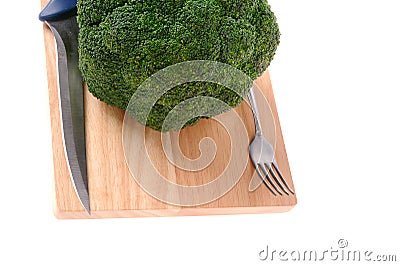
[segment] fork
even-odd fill
[[[275,157],[275,153],[274,149],[271,144],[267,141],[262,132],[261,124],[255,96],[253,87],[251,87],[248,97],[253,114],[256,132],[255,131],[255,136],[249,147],[249,153],[254,166],[258,175],[266,186],[275,196],[279,195],[288,194],[286,195],[294,194],[294,192],[290,187],[284,178],[279,169]]]

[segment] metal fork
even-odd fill
[[[254,89],[253,86],[250,90],[248,97],[253,114],[254,118],[255,126],[256,131],[255,136],[249,147],[249,151],[251,159],[253,163],[257,173],[263,182],[266,186],[275,196],[279,195],[288,194],[286,195],[294,194],[294,192],[290,187],[282,175],[279,169],[275,159],[275,154],[274,149],[271,144],[267,141],[262,132],[258,110],[254,93]]]

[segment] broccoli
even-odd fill
[[[136,90],[145,80],[158,71],[173,64],[191,60],[210,60],[228,64],[242,71],[254,80],[264,72],[273,58],[279,42],[280,34],[276,18],[266,0],[94,0],[78,0],[79,44],[79,66],[90,92],[100,100],[126,110],[131,97]],[[242,102],[243,97],[219,84],[198,81],[182,84],[170,90],[154,104],[145,125],[161,131],[163,122],[169,112],[182,101],[198,96],[212,97],[223,101],[233,108]],[[188,121],[184,126],[194,125],[201,117],[197,117]],[[168,130],[176,130],[181,129],[172,127]]]

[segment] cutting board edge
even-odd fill
[[[95,219],[118,218],[133,218],[156,217],[165,217],[188,216],[214,216],[221,215],[258,214],[281,213],[287,212],[294,208],[297,204],[296,198],[293,204],[282,206],[273,206],[251,207],[236,207],[214,208],[198,208],[164,209],[133,210],[116,210],[96,211],[92,212],[90,216],[84,211],[65,211],[61,210],[56,207],[53,208],[54,217],[60,220],[83,219]]]

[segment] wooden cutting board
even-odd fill
[[[260,185],[256,190],[249,192],[249,185],[255,174],[255,170],[249,158],[247,148],[240,149],[238,158],[245,158],[246,163],[243,169],[237,169],[237,173],[242,173],[238,182],[228,192],[212,201],[198,206],[181,206],[166,203],[155,196],[143,190],[129,170],[127,162],[137,166],[142,165],[143,153],[136,150],[138,144],[134,138],[127,151],[129,159],[125,159],[122,137],[125,112],[95,99],[85,87],[85,108],[87,161],[91,212],[91,216],[87,215],[76,196],[70,177],[64,151],[61,128],[57,80],[56,49],[53,36],[48,27],[43,25],[47,68],[54,169],[54,213],[58,219],[72,219],[124,217],[199,215],[235,214],[279,212],[288,211],[297,204],[296,195],[274,197],[264,185]],[[230,153],[232,149],[231,137],[235,138],[235,133],[229,132],[219,123],[211,119],[204,119],[196,125],[182,130],[178,136],[176,132],[163,135],[172,142],[177,138],[183,154],[192,160],[200,157],[199,142],[207,137],[214,141],[216,148],[215,157],[207,167],[199,171],[186,171],[170,163],[162,149],[160,133],[150,129],[145,129],[147,154],[153,159],[158,172],[167,180],[183,186],[198,186],[206,184],[218,178],[233,157]],[[280,126],[268,70],[255,82],[271,107],[258,100],[263,128],[269,140],[276,139],[276,157],[278,165],[290,186],[294,188]],[[242,143],[239,147],[247,147],[254,136],[254,125],[251,110],[245,101],[238,107],[222,116],[229,121],[233,121],[235,116],[239,116],[244,125],[247,135],[238,140]],[[133,132],[142,128],[140,124],[131,119],[129,125]],[[139,169],[143,175],[150,173],[150,169]],[[275,131],[268,128],[272,121],[275,125]],[[256,99],[262,99],[262,95],[256,91]],[[158,191],[162,194],[175,193],[171,191]],[[41,0],[42,8],[49,0]],[[233,160],[232,165],[240,164]]]

